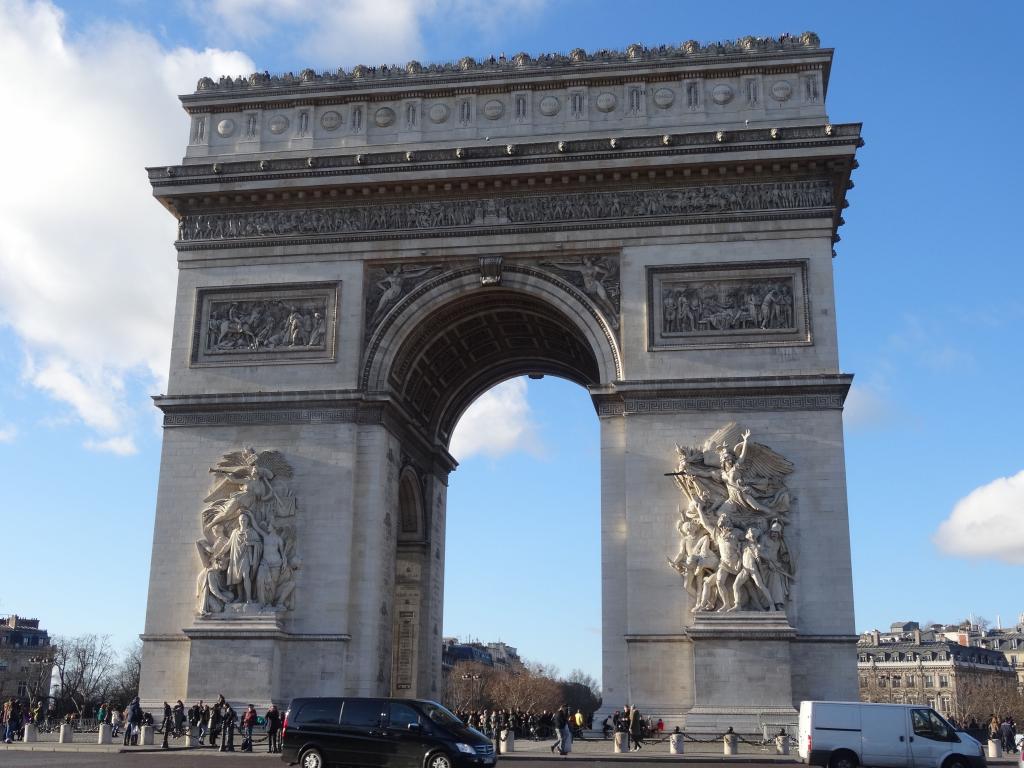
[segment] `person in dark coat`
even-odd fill
[[[265,724],[268,736],[268,753],[275,753],[280,752],[280,745],[278,735],[281,723],[280,713],[276,705],[272,705],[265,715]]]

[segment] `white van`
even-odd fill
[[[855,768],[859,765],[876,768],[984,768],[986,761],[982,745],[966,733],[957,731],[930,707],[918,705],[801,701],[799,717],[799,754],[804,764],[842,768]]]

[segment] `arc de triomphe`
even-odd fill
[[[192,123],[183,163],[148,170],[155,196],[179,221],[179,273],[169,392],[154,399],[165,416],[142,676],[143,703],[217,697],[263,706],[299,695],[442,696],[441,649],[446,490],[455,462],[446,448],[455,423],[472,400],[497,382],[523,373],[561,376],[589,389],[600,422],[604,696],[607,707],[629,702],[693,731],[790,717],[801,698],[851,699],[856,694],[852,592],[841,413],[851,377],[839,372],[831,260],[860,137],[860,124],[831,124],[824,105],[833,53],[809,34],[728,42],[472,61],[202,81],[182,101]]]

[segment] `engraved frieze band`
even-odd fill
[[[186,215],[179,224],[179,242],[184,243],[335,236],[356,234],[431,230],[462,231],[498,226],[552,225],[577,222],[627,219],[634,225],[645,220],[652,223],[670,217],[831,208],[833,204],[833,185],[826,179],[813,180],[693,186],[652,189],[534,195],[465,200],[442,200],[286,210],[254,211]]]

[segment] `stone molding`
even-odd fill
[[[343,70],[317,72],[308,68],[296,75],[290,72],[280,75],[256,72],[246,77],[222,77],[217,81],[205,76],[198,81],[195,95],[254,95],[267,92],[276,93],[289,90],[316,91],[340,88],[410,86],[443,78],[467,79],[496,74],[503,78],[523,74],[562,74],[606,69],[611,65],[628,66],[649,65],[653,62],[686,63],[697,61],[736,60],[758,54],[789,53],[820,50],[820,37],[810,30],[799,35],[785,34],[775,37],[747,36],[734,40],[702,44],[692,39],[678,46],[668,45],[648,47],[635,43],[622,50],[602,49],[589,53],[578,47],[567,54],[549,53],[532,56],[522,51],[509,58],[492,56],[480,63],[468,56],[453,62],[424,65],[414,59],[405,65],[383,65],[377,68],[358,64],[349,72]],[[187,106],[195,101],[195,97],[182,97]]]
[[[238,246],[254,242],[289,242],[311,238],[345,238],[368,239],[365,234],[423,235],[425,231],[478,234],[480,228],[506,227],[519,231],[539,225],[547,228],[591,226],[606,226],[608,221],[620,221],[631,227],[688,221],[692,217],[788,211],[817,211],[830,216],[834,207],[832,182],[827,179],[720,184],[647,189],[537,194],[458,200],[383,203],[353,206],[185,215],[179,225],[179,244],[232,242]]]

